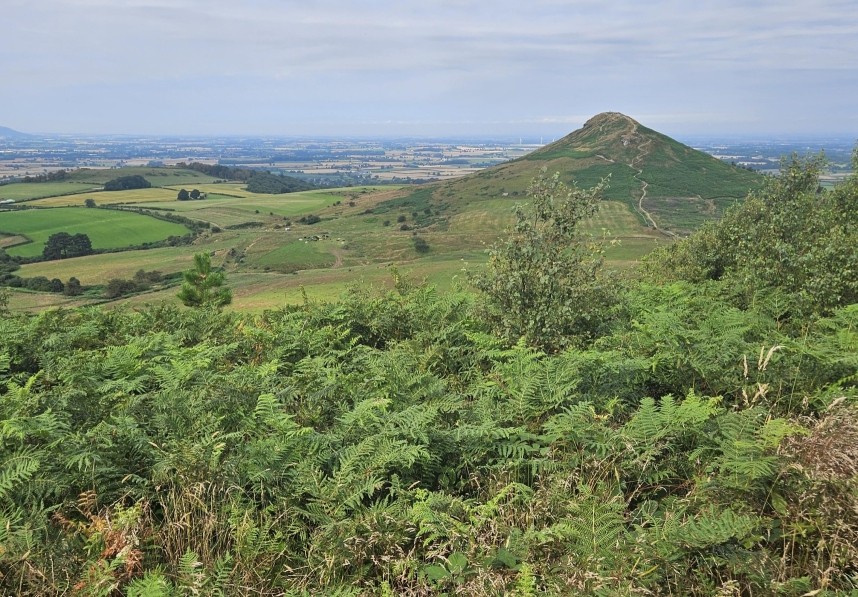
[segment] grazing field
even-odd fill
[[[120,169],[81,169],[70,174],[71,180],[101,185],[117,177],[139,175],[144,177],[155,187],[161,187],[177,185],[201,185],[214,182],[215,178],[197,171],[185,169],[146,167],[124,167]]]
[[[80,193],[88,191],[100,191],[100,185],[83,182],[73,182],[63,181],[61,182],[29,183],[13,183],[4,185],[0,185],[0,200],[12,199],[18,202],[47,197],[52,197]]]
[[[13,288],[9,289],[9,300],[8,307],[14,311],[40,311],[45,309],[62,307],[68,308],[91,304],[93,300],[81,297],[71,297],[56,293],[49,293],[32,291]]]
[[[248,258],[256,267],[283,273],[289,273],[300,270],[330,267],[336,263],[336,258],[329,248],[330,242],[314,242],[294,240],[285,244],[273,243],[266,243],[262,248],[260,243],[254,246],[253,250],[260,252],[255,255],[249,252]]]
[[[203,233],[191,245],[110,253],[24,265],[18,273],[21,277],[77,278],[86,286],[99,286],[114,278],[129,279],[140,269],[171,274],[190,269],[194,253],[209,252],[215,265],[224,267],[236,298],[232,308],[256,310],[302,300],[302,286],[311,299],[333,300],[352,284],[389,285],[391,263],[403,272],[446,288],[462,276],[463,266],[479,267],[486,261],[486,251],[514,221],[513,206],[527,200],[523,192],[504,197],[459,196],[454,193],[437,193],[430,188],[350,187],[271,195],[248,193],[242,183],[216,183],[195,173],[170,170],[163,176],[150,167],[116,170],[79,172],[74,177],[88,182],[64,182],[56,189],[67,189],[83,184],[100,184],[117,175],[142,174],[159,187],[113,192],[85,192],[38,199],[32,204],[46,208],[9,213],[0,218],[1,241],[11,255],[38,256],[48,235],[58,231],[89,234],[95,249],[118,248],[186,233],[182,226],[138,214],[80,207],[90,197],[99,205],[125,204],[206,222],[220,229]],[[591,233],[618,241],[608,247],[605,258],[617,268],[627,268],[655,246],[660,233],[644,227],[628,205],[617,201],[604,201],[598,214],[584,228]],[[114,301],[118,304],[173,300],[176,291],[173,287]],[[15,297],[14,308],[39,308],[62,303],[30,293]],[[177,201],[179,189],[199,189],[207,198],[194,201]],[[322,218],[313,225],[300,223],[301,217],[313,214]],[[417,252],[418,240],[426,245],[428,252]],[[18,245],[26,237],[34,241]]]
[[[46,241],[51,234],[65,232],[72,234],[83,233],[90,237],[94,249],[105,249],[118,248],[162,240],[172,235],[182,235],[188,232],[187,227],[138,214],[106,210],[80,208],[54,208],[50,209],[32,209],[4,213],[0,222],[0,231],[9,234],[24,235],[33,242],[8,248],[7,253],[14,256],[31,257],[40,255]]]
[[[41,262],[23,265],[18,273],[24,277],[44,276],[50,278],[59,277],[64,279],[70,275],[74,275],[85,285],[93,285],[102,284],[112,278],[131,279],[140,268],[148,271],[157,270],[167,274],[184,271],[192,266],[194,253],[206,251],[214,254],[213,264],[221,266],[230,248],[247,246],[254,238],[245,231],[236,231],[207,236],[201,239],[198,243],[191,245],[127,251],[99,254],[54,261]]]
[[[12,246],[29,242],[27,238],[23,236],[17,235],[9,235],[7,236],[0,236],[0,248],[7,248]]]
[[[40,207],[53,207],[84,206],[86,199],[93,199],[97,205],[130,204],[176,201],[178,191],[166,188],[153,187],[146,189],[135,189],[107,192],[89,192],[39,199],[30,204]]]
[[[233,290],[233,302],[228,308],[232,310],[257,312],[290,304],[302,304],[305,294],[310,301],[328,302],[336,300],[351,287],[364,288],[392,288],[394,281],[394,268],[391,262],[358,266],[308,270],[290,275],[263,272],[229,273],[228,284]],[[395,266],[396,272],[415,282],[427,282],[435,285],[441,290],[447,290],[458,284],[466,284],[465,269],[475,270],[482,267],[486,260],[486,254],[480,250],[426,258]],[[178,304],[175,287],[119,300],[110,304],[136,306],[163,303]]]

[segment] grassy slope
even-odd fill
[[[608,186],[604,193],[605,199],[621,201],[635,209],[641,196],[643,183],[647,182],[647,196],[643,207],[652,214],[661,228],[686,233],[708,219],[719,216],[725,207],[762,184],[762,176],[732,166],[641,125],[621,114],[608,113],[592,118],[584,127],[557,141],[520,159],[485,170],[471,176],[426,187],[396,200],[400,203],[427,203],[433,205],[452,205],[456,211],[469,212],[475,203],[506,198],[512,200],[524,198],[529,183],[544,166],[550,174],[559,171],[562,181],[582,187],[592,187],[607,178]],[[645,223],[643,216],[639,214],[641,224]],[[426,189],[431,189],[428,202]]]
[[[214,178],[208,175],[193,170],[174,168],[129,167],[114,169],[83,169],[73,172],[69,178],[74,181],[102,185],[108,181],[123,176],[140,175],[147,179],[154,187],[162,187],[176,185],[201,185],[213,182]]]

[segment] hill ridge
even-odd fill
[[[667,236],[689,233],[708,219],[716,218],[732,203],[745,197],[748,192],[761,186],[763,177],[721,161],[658,132],[619,112],[603,112],[587,120],[581,128],[525,156],[462,178],[434,186],[433,194],[442,202],[449,196],[465,202],[524,196],[529,183],[544,166],[549,172],[558,172],[564,182],[588,188],[608,177],[609,185],[604,194],[605,199],[624,202],[637,214],[642,224]]]
[[[28,138],[33,136],[33,135],[26,133],[21,132],[11,128],[3,126],[0,126],[0,138]]]

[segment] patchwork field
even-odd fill
[[[75,174],[76,181],[59,183],[52,191],[67,191],[79,185],[100,184],[116,176],[138,173],[163,184],[153,188],[113,192],[89,191],[35,199],[32,204],[42,209],[3,212],[0,216],[0,241],[11,256],[38,257],[48,236],[54,232],[87,233],[97,249],[121,248],[187,233],[184,226],[129,212],[79,207],[90,197],[99,205],[125,204],[208,223],[213,226],[190,245],[118,252],[23,265],[15,274],[23,277],[78,278],[84,286],[97,287],[89,300],[100,300],[97,288],[114,278],[131,279],[140,270],[174,274],[191,268],[194,253],[209,252],[215,265],[225,268],[235,296],[233,308],[257,310],[303,300],[302,291],[315,300],[333,300],[351,285],[389,285],[391,265],[396,264],[400,271],[445,287],[463,278],[462,267],[480,268],[486,259],[486,251],[514,221],[513,205],[526,200],[523,192],[503,197],[460,197],[448,191],[440,194],[424,187],[353,187],[268,195],[249,193],[242,183],[218,183],[195,172],[170,172],[163,176],[150,167],[106,171],[85,171]],[[584,227],[591,233],[613,241],[606,251],[608,262],[619,268],[629,267],[664,238],[659,232],[645,227],[627,203],[604,201],[597,216]],[[67,303],[32,292],[14,296],[13,307],[38,309]],[[175,287],[117,300],[116,304],[174,300]],[[194,201],[177,201],[179,189],[199,189],[207,198]],[[298,221],[309,214],[320,219],[312,225]]]
[[[79,208],[55,208],[53,209],[33,209],[8,212],[4,212],[0,218],[0,231],[7,234],[26,236],[32,242],[8,248],[7,253],[14,256],[31,257],[40,255],[45,243],[50,235],[58,232],[83,233],[89,236],[94,249],[105,249],[118,248],[162,240],[172,235],[184,235],[188,230],[184,226],[133,213],[127,213],[110,210]]]

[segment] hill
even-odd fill
[[[762,184],[760,175],[728,164],[642,125],[633,119],[617,112],[607,112],[595,116],[569,135],[526,156],[457,180],[430,186],[433,199],[438,202],[453,201],[459,208],[462,203],[503,198],[519,199],[524,197],[530,180],[544,167],[550,172],[559,172],[564,182],[589,187],[609,176],[609,186],[604,195],[606,199],[620,201],[632,207],[647,226],[677,233],[688,233],[707,220],[719,217],[725,208]]]
[[[0,126],[0,139],[20,139],[29,138],[33,136],[31,134],[23,133],[7,127]]]

